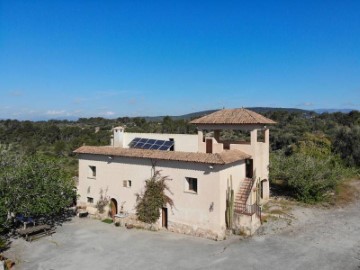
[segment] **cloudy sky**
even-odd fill
[[[100,116],[112,118],[122,116],[157,115],[179,115],[191,112],[225,107],[230,108],[247,106],[291,107],[308,109],[323,108],[347,108],[360,109],[360,1],[207,1],[13,1],[1,0],[0,5],[0,118],[35,119],[64,118]]]

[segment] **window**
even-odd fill
[[[89,166],[89,170],[88,177],[95,178],[96,176],[96,166]]]
[[[95,200],[91,197],[87,197],[87,202],[92,204],[94,201]]]
[[[195,178],[187,177],[186,180],[186,191],[193,193],[197,193],[197,178]]]
[[[173,138],[169,138],[169,141],[174,142],[172,146],[170,147],[169,151],[175,151],[175,144],[174,146],[175,143]]]
[[[132,181],[130,180],[123,180],[123,187],[126,187],[131,188],[132,184]]]
[[[263,129],[258,129],[257,132],[257,142],[265,142],[265,130]]]

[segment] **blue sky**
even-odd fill
[[[254,106],[291,107],[308,109],[323,108],[360,108],[360,1],[315,1],[97,1],[11,1],[1,0],[0,8],[0,118],[35,119],[100,116],[112,118],[122,116],[159,115],[177,115],[208,109]]]

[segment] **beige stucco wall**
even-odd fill
[[[175,147],[174,151],[187,152],[198,152],[198,136],[189,134],[178,134],[142,133],[132,133],[124,132],[124,130],[114,129],[113,140],[113,146],[118,147],[128,148],[129,143],[136,137],[161,140],[165,140],[174,139],[174,147]]]
[[[254,176],[257,182],[258,181],[266,180],[266,183],[264,187],[263,192],[264,192],[262,202],[266,202],[269,198],[269,184],[268,180],[269,176],[269,130],[265,128],[265,138],[264,142],[257,142],[257,135],[258,129],[251,130],[251,143],[246,144],[244,143],[230,144],[230,150],[235,149],[240,150],[252,156],[253,162]],[[247,203],[252,204],[256,202],[256,193],[252,192]]]
[[[230,144],[230,150],[236,149],[241,151],[250,155],[253,160],[254,178],[255,176],[256,181],[261,181],[265,180],[263,187],[263,198],[261,199],[261,203],[265,203],[269,198],[269,150],[270,146],[269,139],[269,128],[262,125],[234,126],[225,125],[221,125],[215,126],[207,125],[199,128],[198,132],[198,136],[199,152],[206,152],[206,142],[203,142],[203,132],[202,128],[205,128],[209,130],[214,129],[214,138],[205,138],[212,140],[212,149],[213,153],[219,153],[226,150],[223,149],[223,144],[218,142],[216,138],[219,136],[219,130],[224,129],[231,129],[235,130],[237,129],[250,131],[250,142],[246,143],[237,142]],[[247,203],[252,204],[256,202],[256,192],[252,192],[248,199]],[[264,132],[264,141],[262,142],[258,141],[258,134],[262,129]],[[255,188],[257,185],[255,182]]]
[[[197,227],[210,230],[220,234],[224,232],[225,228],[225,201],[226,195],[227,179],[231,174],[233,177],[233,184],[235,192],[244,176],[245,167],[244,162],[233,163],[232,165],[210,167],[212,166],[204,164],[167,161],[156,161],[155,166],[156,170],[161,170],[161,175],[168,176],[173,180],[167,182],[173,194],[168,194],[173,200],[175,205],[173,209],[168,208],[168,221],[188,225],[196,229]],[[125,201],[124,210],[134,214],[135,210],[136,198],[135,193],[141,193],[145,184],[144,181],[150,177],[152,173],[152,163],[150,159],[145,159],[114,157],[110,163],[106,156],[86,155],[80,155],[79,160],[79,183],[78,192],[80,196],[79,203],[86,203],[88,197],[94,198],[94,204],[99,198],[100,189],[107,190],[108,197],[117,199],[119,211],[121,203]],[[186,177],[198,178],[197,194],[186,191]],[[96,166],[96,178],[88,177],[89,166]],[[132,180],[132,188],[127,188],[123,187],[123,180]],[[90,186],[90,193],[87,192]]]
[[[232,181],[232,187],[234,191],[234,195],[236,200],[236,195],[239,190],[242,183],[245,177],[245,163],[244,161],[240,161],[235,163],[227,165],[223,170],[219,171],[220,175],[219,187],[220,205],[221,212],[220,215],[220,220],[222,227],[226,228],[225,218],[226,202],[226,194],[228,185],[231,175]]]

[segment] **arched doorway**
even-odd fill
[[[114,217],[117,213],[117,203],[116,199],[112,198],[110,202],[110,212],[111,218],[115,219],[114,218]]]

